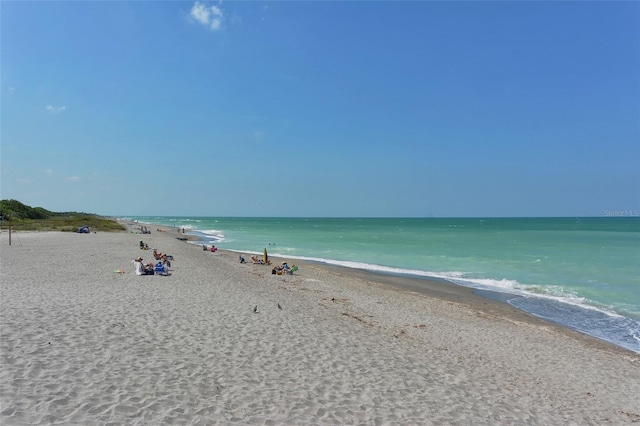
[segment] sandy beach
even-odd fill
[[[152,234],[27,232],[14,233],[9,247],[7,232],[0,234],[0,423],[4,425],[43,424],[101,425],[105,424],[378,425],[591,425],[640,423],[640,355],[532,317],[505,304],[476,296],[470,289],[445,284],[306,263],[293,275],[272,275],[270,266],[239,263],[237,253],[221,251],[211,253],[178,238],[183,236],[171,228],[159,233],[154,225]],[[152,252],[139,249],[139,240],[174,257],[169,276],[135,276],[132,260],[141,255],[145,261],[153,261]]]

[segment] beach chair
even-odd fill
[[[155,274],[160,275],[167,275],[168,273],[168,271],[166,267],[160,262],[159,262],[155,264],[154,270]]]
[[[294,272],[298,270],[298,267],[295,265],[293,265],[288,269],[286,271],[287,274],[293,275]]]

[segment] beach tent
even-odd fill
[[[90,230],[88,226],[82,226],[84,227],[80,227],[77,232],[80,233],[90,233]]]

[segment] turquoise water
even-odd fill
[[[129,217],[129,219],[181,228],[220,248],[249,253],[261,253],[266,247],[270,254],[284,257],[306,259],[381,272],[442,278],[460,285],[522,296],[508,300],[510,304],[533,314],[611,342],[640,353],[640,217],[568,218],[429,219],[337,218],[225,218],[203,217],[145,217]]]

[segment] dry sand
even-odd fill
[[[294,276],[271,275],[269,267],[239,263],[235,252],[203,252],[200,247],[178,240],[179,234],[171,229],[146,235],[128,233],[14,233],[10,247],[6,231],[0,235],[1,274],[0,311],[0,425],[45,424],[250,424],[476,425],[515,424],[564,425],[640,423],[640,355],[542,321],[497,302],[480,298],[463,288],[305,263]],[[138,249],[140,239],[174,257],[170,276],[135,276],[131,261],[138,256],[151,261],[151,252]]]

